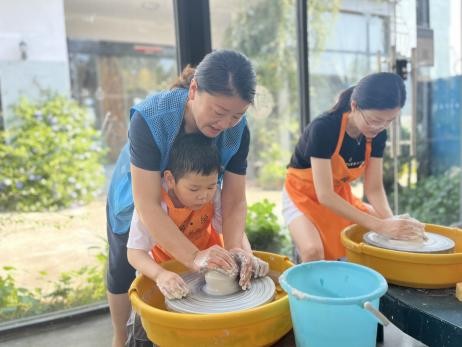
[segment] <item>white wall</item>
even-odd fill
[[[6,127],[10,124],[14,117],[11,111],[11,106],[15,104],[22,95],[32,99],[36,99],[40,97],[43,90],[51,90],[66,95],[70,95],[69,71],[65,27],[63,0],[16,0],[12,1],[0,1],[0,88],[3,113]],[[27,44],[27,58],[22,61],[19,46],[21,40]]]

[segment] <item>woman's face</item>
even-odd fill
[[[189,99],[188,103],[190,112],[192,117],[187,118],[185,122],[191,121],[195,124],[189,124],[190,127],[194,127],[206,136],[212,138],[217,136],[226,129],[231,128],[238,124],[249,106],[249,103],[236,96],[212,95],[206,92],[198,91],[196,82],[193,79],[189,92]]]
[[[401,111],[400,107],[392,109],[380,110],[369,109],[363,110],[357,107],[354,110],[355,114],[356,124],[360,131],[364,135],[368,138],[373,138],[389,126],[394,119],[399,116]]]

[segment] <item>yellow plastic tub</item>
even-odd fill
[[[276,297],[274,301],[259,307],[238,312],[233,312],[218,314],[188,314],[171,312],[166,310],[163,296],[153,282],[145,276],[137,277],[129,289],[129,295],[133,308],[141,317],[142,323],[150,340],[162,347],[175,346],[240,346],[267,346],[274,343],[291,330],[292,325],[287,294],[279,287],[278,278],[281,272],[293,265],[287,257],[265,252],[255,252],[255,255],[268,262],[270,266],[270,274],[276,285]],[[162,265],[167,269],[179,273],[188,271],[184,266],[174,260]]]
[[[454,287],[456,283],[462,282],[462,230],[460,229],[428,224],[426,226],[427,231],[443,235],[455,241],[455,248],[453,253],[445,254],[427,254],[403,252],[379,248],[369,245],[363,242],[363,235],[367,230],[357,225],[353,225],[342,231],[341,240],[346,249],[347,260],[356,263],[364,265],[374,269],[379,272],[391,283],[404,286],[418,288],[443,288]]]

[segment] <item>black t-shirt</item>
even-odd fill
[[[311,157],[330,159],[334,153],[338,141],[342,117],[342,113],[325,113],[312,121],[304,130],[302,135],[297,144],[290,161],[289,167],[298,168],[298,169],[311,168]],[[349,168],[355,168],[360,166],[365,160],[365,148],[366,140],[363,135],[357,139],[351,138],[346,132],[341,147],[340,154]],[[371,157],[383,157],[387,136],[386,129],[377,135],[372,141]]]
[[[142,169],[152,171],[160,171],[161,154],[159,149],[153,138],[153,136],[144,118],[136,111],[131,118],[129,129],[130,153],[131,163],[135,166]],[[247,125],[244,129],[239,150],[229,161],[225,169],[233,173],[245,176],[247,167],[247,156],[249,151],[250,135],[248,127]]]

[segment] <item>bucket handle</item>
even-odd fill
[[[384,326],[388,326],[390,323],[389,319],[382,313],[377,309],[368,301],[367,301],[363,303],[363,308],[375,316],[378,321]]]

